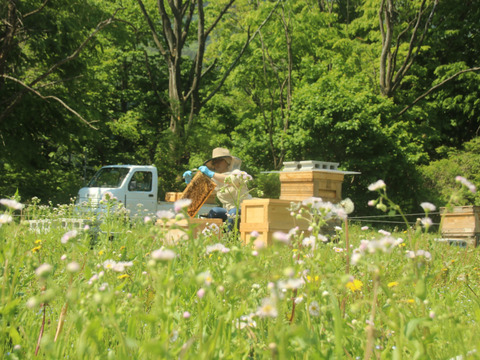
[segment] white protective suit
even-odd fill
[[[232,160],[228,168],[227,172],[223,173],[223,174],[228,176],[232,179],[232,183],[226,183],[222,182],[212,179],[217,185],[214,191],[217,197],[221,202],[223,207],[228,211],[236,207],[237,203],[238,203],[239,208],[242,201],[246,199],[250,199],[253,197],[249,194],[249,190],[245,181],[240,177],[234,175],[239,172],[242,161],[239,158],[232,156]]]

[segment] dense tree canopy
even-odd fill
[[[273,186],[260,175],[260,171],[281,169],[284,160],[319,160],[340,162],[342,169],[359,171],[363,174],[346,180],[343,193],[354,200],[359,212],[367,211],[367,185],[380,178],[384,179],[392,197],[407,209],[413,209],[421,201],[427,201],[425,187],[437,189],[428,196],[443,204],[452,179],[435,183],[435,175],[454,158],[464,157],[471,164],[480,156],[475,141],[479,133],[480,101],[480,1],[396,0],[278,0],[274,1],[230,0],[211,2],[196,0],[140,0],[136,1],[62,0],[5,0],[0,7],[0,197],[11,196],[17,189],[24,200],[38,195],[43,201],[66,202],[95,170],[104,164],[125,163],[156,164],[160,172],[160,192],[182,189],[181,171],[198,165],[217,146],[225,146],[244,159],[245,169],[257,177],[260,188]],[[476,181],[476,167],[458,166],[459,173]]]

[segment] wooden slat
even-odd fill
[[[280,172],[279,178],[281,182],[312,182],[315,180],[330,180],[343,182],[344,178],[344,174],[316,171],[302,171],[300,172]]]

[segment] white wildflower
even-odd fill
[[[53,269],[52,265],[48,264],[49,263],[45,263],[41,265],[35,270],[35,272],[37,276],[42,278],[46,277],[51,273]]]
[[[174,251],[167,249],[160,248],[160,249],[152,251],[151,256],[151,258],[155,260],[156,261],[166,261],[174,259],[176,257],[176,253]]]
[[[76,262],[72,262],[68,264],[67,263],[66,270],[72,273],[78,272],[80,269],[80,265]]]
[[[172,219],[175,217],[175,213],[169,210],[159,210],[158,212],[157,210],[156,217],[159,219]]]
[[[280,231],[275,231],[273,234],[273,239],[285,244],[289,244],[290,240],[288,234],[285,233]]]
[[[303,279],[298,279],[290,278],[290,279],[278,281],[277,285],[279,289],[298,289],[304,286],[305,283]]]
[[[432,212],[436,210],[436,206],[431,203],[427,202],[422,202],[420,205],[426,213],[427,212]]]
[[[11,199],[0,199],[0,204],[1,204],[14,210],[22,210],[24,207],[24,205],[20,203],[15,200]]]
[[[68,243],[69,240],[76,237],[78,235],[78,231],[76,230],[71,230],[64,234],[61,239],[61,243],[64,244]]]
[[[368,190],[373,191],[375,191],[380,190],[385,188],[386,186],[385,182],[383,180],[379,180],[374,183],[373,183],[368,186]]]
[[[213,245],[207,246],[206,250],[206,254],[211,254],[209,253],[218,252],[227,253],[231,250],[220,243],[218,243]]]
[[[461,183],[465,186],[473,193],[477,192],[476,191],[476,186],[465,178],[466,177],[458,176],[455,179],[456,181]]]
[[[316,301],[312,301],[309,305],[308,309],[311,316],[312,316],[316,317],[320,315],[320,307],[318,302]]]
[[[260,317],[276,317],[278,316],[278,312],[276,307],[276,303],[275,299],[271,298],[264,298],[262,301],[262,305],[258,307],[256,314]]]
[[[7,214],[0,214],[0,225],[9,223],[13,221],[13,217],[11,215]]]
[[[310,236],[303,239],[302,244],[303,245],[307,247],[311,247],[313,251],[315,248],[316,240],[315,236]]]
[[[192,200],[190,199],[179,199],[181,200],[177,200],[174,204],[174,209],[176,213],[177,213],[181,212],[184,208],[188,208],[192,202]]]

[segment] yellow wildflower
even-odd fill
[[[38,239],[35,241],[35,244],[41,244],[42,242],[42,240]]]
[[[41,248],[41,246],[36,246],[38,247],[33,247],[35,248],[31,249],[32,253],[38,252]]]
[[[310,282],[315,282],[319,281],[319,276],[317,276],[313,277],[308,275],[307,277],[307,281]]]
[[[359,280],[358,279],[354,279],[354,280],[347,283],[346,286],[349,289],[353,292],[361,290],[362,286],[363,288],[363,283]]]
[[[297,249],[292,249],[292,252],[297,252],[299,250]]]
[[[406,299],[407,303],[413,303],[416,301],[413,299],[407,299],[407,301]]]
[[[121,246],[120,249],[120,251],[125,249],[126,247],[125,246]]]
[[[102,256],[104,254],[104,250],[100,250],[98,254],[98,255]]]
[[[123,274],[121,276],[120,274],[117,278],[119,279],[123,279],[131,277],[127,274]]]
[[[388,285],[387,285],[389,288],[394,287],[399,285],[399,283],[395,281],[393,282],[388,283]]]

